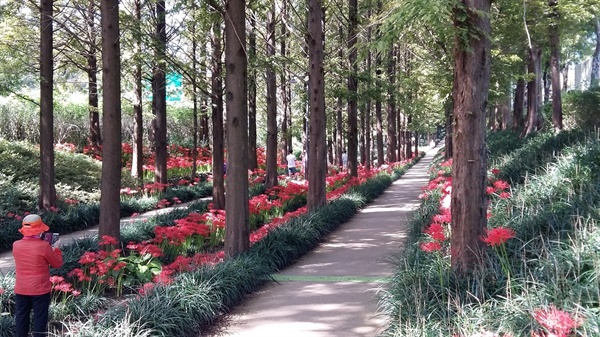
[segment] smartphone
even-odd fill
[[[44,238],[45,242],[46,240],[49,244],[53,245],[58,241],[59,237],[59,233],[45,233],[43,238]]]

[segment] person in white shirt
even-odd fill
[[[344,170],[346,167],[347,169],[348,159],[348,155],[345,150],[344,152],[343,150],[342,155],[342,162]]]
[[[290,152],[286,157],[288,169],[288,173],[290,177],[291,176],[295,175],[297,171],[296,168],[296,158],[294,154],[293,154],[291,150]]]

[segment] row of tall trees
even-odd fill
[[[419,133],[433,132],[445,119],[447,155],[453,157],[456,187],[453,193],[453,244],[458,252],[453,265],[459,270],[469,270],[477,260],[480,233],[485,227],[485,128],[518,128],[526,134],[541,129],[543,92],[552,92],[553,128],[562,129],[559,72],[592,50],[591,37],[598,37],[598,4],[594,1],[528,0],[518,4],[513,1],[465,0],[455,3],[439,0],[399,1],[370,0],[248,1],[157,1],[131,0],[118,3],[90,0],[41,1],[41,6],[15,1],[5,1],[3,21],[19,22],[40,13],[40,100],[42,165],[40,207],[53,207],[52,96],[56,68],[62,71],[61,81],[84,73],[89,105],[90,142],[104,146],[102,209],[116,215],[114,188],[104,181],[121,181],[115,170],[121,156],[115,145],[124,140],[120,110],[126,104],[133,108],[134,175],[141,177],[141,152],[145,130],[156,157],[155,182],[167,183],[166,167],[168,136],[167,74],[181,73],[192,108],[193,143],[208,142],[213,147],[214,207],[227,209],[228,218],[227,251],[233,255],[247,248],[246,170],[257,168],[256,150],[260,143],[267,145],[266,185],[277,185],[277,164],[294,146],[293,139],[299,140],[308,157],[309,209],[325,204],[325,178],[327,163],[341,163],[341,153],[347,149],[350,175],[357,175],[358,164],[376,165],[408,158],[418,147]],[[3,40],[12,50],[9,62],[25,64],[28,59],[21,52],[35,43]],[[16,81],[2,86],[2,91],[18,94],[29,74],[22,65]],[[118,234],[118,219],[101,215],[101,233]],[[227,198],[222,164],[227,163]],[[119,12],[121,20],[115,23],[110,10]],[[597,80],[600,67],[595,67],[591,78]],[[115,53],[122,66],[116,64],[110,53]],[[100,126],[98,115],[100,103],[103,116]],[[545,81],[551,82],[550,90],[543,90]],[[149,114],[144,102],[150,95]],[[121,82],[113,80],[116,71]]]

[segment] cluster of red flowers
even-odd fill
[[[437,170],[437,177],[433,179],[423,188],[423,192],[419,197],[423,199],[428,198],[430,191],[438,189],[442,192],[440,200],[439,213],[433,217],[432,223],[424,231],[428,239],[420,244],[421,251],[430,252],[438,251],[442,249],[447,238],[446,233],[450,231],[451,221],[451,204],[452,178],[446,169]],[[503,244],[509,239],[514,237],[515,233],[512,229],[504,227],[498,227],[486,231],[486,235],[481,239],[490,246],[497,246]],[[488,195],[496,195],[501,198],[507,198],[511,196],[507,190],[511,187],[507,182],[499,179],[491,178],[490,180],[491,186],[487,187],[486,191]],[[452,163],[452,159],[439,164],[440,167],[445,168],[451,167]],[[495,177],[501,172],[497,169],[491,169],[492,173]],[[488,211],[488,218],[492,215]]]
[[[539,330],[532,333],[532,337],[565,337],[574,336],[573,331],[583,323],[583,319],[579,317],[573,316],[568,312],[557,309],[553,304],[545,308],[540,308],[534,311],[533,316],[536,321],[542,326],[544,330]]]

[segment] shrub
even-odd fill
[[[600,86],[596,86],[584,91],[571,91],[563,95],[563,100],[564,122],[565,126],[575,128],[579,128],[584,130],[588,130],[596,128],[600,126]]]

